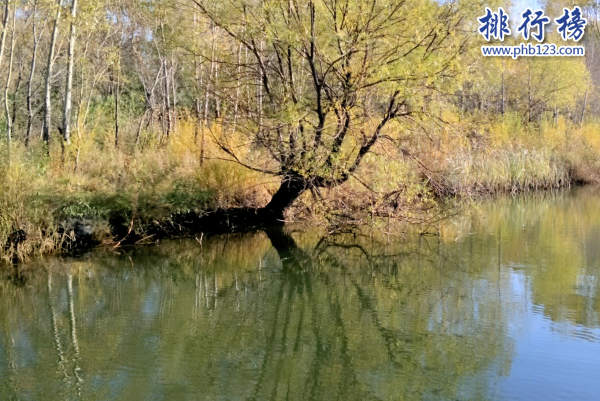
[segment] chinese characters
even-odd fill
[[[585,27],[587,20],[581,17],[581,10],[579,7],[575,7],[572,11],[566,8],[564,9],[564,13],[562,17],[554,20],[559,24],[558,32],[560,33],[563,40],[573,39],[575,41],[579,41],[583,35]]]
[[[517,31],[522,33],[523,37],[527,40],[529,40],[530,31],[532,27],[536,27],[537,31],[538,32],[532,33],[533,39],[534,38],[539,42],[543,42],[544,38],[545,30],[544,26],[550,22],[549,18],[544,16],[544,10],[537,10],[534,12],[528,8],[522,15],[523,22],[519,27]],[[534,17],[532,20],[532,14]]]
[[[505,36],[511,35],[511,31],[509,25],[509,17],[501,6],[496,13],[486,7],[486,14],[478,18],[479,26],[478,31],[488,42],[491,38],[503,41]],[[584,33],[587,20],[583,18],[580,7],[577,6],[572,9],[563,8],[564,14],[554,20],[558,26],[557,30],[564,41],[571,40],[576,42],[580,40]],[[545,16],[544,10],[538,10],[534,11],[528,8],[521,15],[521,22],[517,29],[517,33],[523,36],[524,40],[529,40],[530,36],[539,42],[543,42],[545,37],[546,27],[551,21],[549,17]]]
[[[477,20],[483,25],[479,28],[479,32],[489,41],[491,36],[502,41],[504,40],[504,35],[510,35],[511,33],[508,24],[509,16],[504,11],[502,7],[498,8],[498,13],[493,13],[490,9],[486,7],[486,15]]]

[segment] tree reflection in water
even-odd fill
[[[462,221],[446,226],[437,237],[408,239],[390,244],[352,233],[322,238],[308,231],[290,233],[279,228],[251,234],[208,238],[201,246],[194,240],[173,241],[157,247],[124,249],[121,254],[93,253],[78,258],[48,259],[19,269],[18,276],[0,282],[0,395],[22,399],[308,399],[494,399],[498,378],[509,373],[518,329],[526,321],[528,304],[535,301],[549,319],[591,330],[586,341],[596,341],[592,330],[598,327],[598,257],[591,248],[591,237],[600,224],[588,199],[578,200],[581,216],[569,216],[569,197],[524,204],[512,201],[493,206],[490,218],[484,224]],[[578,227],[578,231],[560,236],[561,228]],[[553,223],[552,234],[537,234],[540,227],[547,233]]]

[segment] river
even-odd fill
[[[31,400],[464,400],[600,400],[600,189],[581,188],[570,191],[536,194],[483,202],[480,218],[459,217],[443,223],[438,233],[422,236],[409,234],[401,240],[359,232],[323,237],[315,230],[300,228],[206,238],[166,241],[154,246],[94,251],[75,257],[48,257],[19,265],[19,270],[3,269],[0,284],[0,399]]]

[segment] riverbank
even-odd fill
[[[252,171],[225,159],[212,141],[208,140],[202,145],[191,124],[181,123],[178,131],[162,142],[123,143],[117,150],[112,146],[109,134],[89,133],[77,139],[64,155],[56,140],[48,158],[39,143],[27,149],[18,145],[12,146],[9,164],[5,147],[1,150],[3,158],[0,186],[0,259],[6,261],[23,260],[33,256],[81,247],[122,245],[126,243],[149,243],[165,237],[193,235],[210,232],[234,231],[260,224],[260,217],[241,220],[241,225],[232,226],[227,218],[240,211],[256,210],[267,203],[279,185],[278,177]],[[345,224],[374,224],[389,229],[389,220],[413,223],[427,223],[444,214],[439,199],[474,199],[487,194],[560,188],[573,185],[600,182],[600,126],[592,122],[581,127],[563,122],[527,129],[506,123],[475,124],[457,119],[434,136],[415,136],[401,143],[381,143],[354,177],[341,186],[304,193],[287,212],[288,221],[311,220],[316,224],[339,226]],[[397,153],[390,164],[388,155]]]

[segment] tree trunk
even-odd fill
[[[5,39],[6,39],[7,26],[9,13],[9,4],[8,0],[5,0],[5,9],[1,30],[2,28],[0,39],[0,67],[1,69],[3,55]]]
[[[52,120],[51,116],[52,112],[51,97],[51,88],[52,72],[54,60],[54,54],[56,42],[58,34],[58,27],[62,6],[62,0],[58,0],[58,4],[56,16],[54,21],[54,25],[48,55],[48,60],[45,80],[44,115],[43,139],[47,148],[47,152],[49,152],[50,136],[51,126]]]
[[[279,188],[272,198],[270,202],[264,207],[262,211],[266,220],[271,220],[274,222],[284,222],[284,212],[301,194],[309,188],[305,179],[296,175],[292,175],[284,178]]]
[[[501,92],[501,115],[504,115],[505,113],[505,86],[504,77],[505,73],[504,64],[504,60],[503,58],[502,65],[502,73]]]
[[[236,88],[236,92],[234,108],[233,124],[232,133],[235,134],[237,121],[239,103],[240,91],[241,82],[240,78],[241,74],[241,68],[242,44],[240,42],[238,52],[238,64],[237,75],[238,73]]]
[[[197,96],[194,101],[195,105],[195,112],[196,120],[194,126],[194,143],[197,143],[198,135],[201,124],[202,118],[201,120],[200,104],[200,100]]]
[[[583,105],[580,122],[580,127],[584,126],[583,125],[585,113],[585,111],[587,104],[587,99],[589,87],[589,82],[588,85],[586,88],[585,94],[584,97]]]
[[[263,84],[264,78],[263,69],[260,69],[260,75],[258,83],[257,81],[258,91],[258,130],[259,134],[262,130],[263,120]],[[261,40],[260,45],[260,49],[261,55],[263,50],[263,43]]]
[[[16,5],[14,11],[13,9],[12,24],[11,41],[9,59],[8,73],[4,93],[4,98],[6,118],[7,128],[7,142],[10,156],[10,148],[12,132],[12,117],[11,119],[8,97],[8,95],[12,73],[12,69],[14,56],[15,34],[15,23]],[[7,5],[5,20],[7,19],[9,10]],[[7,26],[5,25],[3,34],[3,38],[6,34]]]
[[[21,47],[20,51],[16,57],[19,61],[19,71],[14,89],[14,96],[12,104],[12,122],[13,132],[15,129],[16,124],[18,109],[18,96],[21,86],[23,79],[22,80],[23,66],[23,57],[21,53],[22,49]]]
[[[173,54],[171,57],[171,88],[173,100],[172,103],[173,125],[173,131],[177,133],[178,127],[177,101],[177,89],[176,85],[175,76],[177,65],[174,59]]]
[[[149,109],[146,109],[144,113],[142,115],[140,119],[140,120],[136,134],[136,138],[135,143],[137,147],[139,145],[142,128],[145,118],[146,114],[148,114]]]
[[[166,137],[169,138],[172,126],[171,112],[170,107],[170,100],[169,77],[169,72],[167,66],[167,61],[166,56],[163,62],[164,66],[163,68],[164,74],[164,96],[163,98],[167,124],[166,129]]]
[[[221,116],[220,103],[220,98],[217,96],[215,96],[215,118],[216,120],[220,120]],[[220,87],[218,85],[218,69],[219,65],[215,63],[215,73],[214,77],[215,81],[214,87],[216,88]]]
[[[532,122],[532,98],[531,79],[531,66],[529,63],[528,78],[528,122]]]
[[[66,80],[65,97],[63,120],[63,131],[64,141],[66,145],[70,145],[70,123],[71,117],[72,95],[72,82],[74,58],[74,50],[76,35],[75,21],[77,9],[77,0],[73,0],[71,11],[71,15],[72,19],[70,29],[70,33],[68,53],[68,67]]]
[[[119,130],[119,75],[120,73],[118,67],[117,69],[116,87],[115,96],[115,148],[119,147],[118,146]]]
[[[214,62],[215,54],[214,31],[215,30],[214,25],[211,30],[212,38],[211,61],[209,77],[207,78],[206,90],[204,116],[204,120],[201,132],[200,159],[200,165],[204,165],[205,151],[205,128],[208,127],[208,118],[210,95],[210,83],[212,79],[215,66],[215,60]]]

